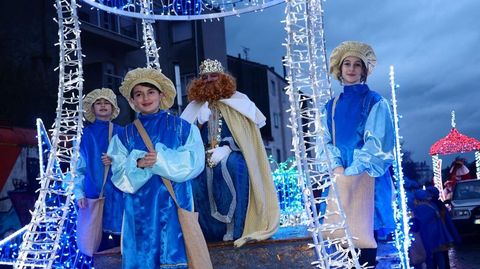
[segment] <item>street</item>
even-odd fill
[[[450,263],[451,269],[475,269],[480,268],[480,236],[475,236],[463,237],[463,243],[450,249],[449,253]],[[383,241],[385,242],[380,242],[379,247],[377,258],[378,264],[376,269],[387,269],[398,268],[398,264],[399,260],[396,254],[396,250],[392,242],[387,242]]]

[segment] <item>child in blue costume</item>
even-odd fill
[[[427,269],[445,269],[450,268],[449,262],[445,255],[448,257],[448,249],[455,240],[454,236],[449,231],[442,218],[442,214],[435,204],[432,203],[431,198],[431,193],[425,190],[418,190],[414,192],[415,202],[415,206],[413,210],[413,214],[419,220],[420,233],[426,253],[426,261],[425,261]]]
[[[349,176],[358,175],[366,172],[370,176],[375,178],[375,199],[374,230],[385,229],[394,229],[393,209],[392,205],[393,195],[393,184],[388,169],[393,162],[394,134],[392,119],[388,102],[376,92],[370,90],[366,83],[367,77],[372,71],[376,62],[376,57],[371,47],[363,43],[347,40],[334,49],[330,58],[330,72],[344,87],[337,101],[335,110],[336,146],[332,144],[332,115],[333,99],[326,104],[322,125],[327,127],[323,138],[326,144],[334,174]],[[375,266],[376,248],[371,249],[362,249],[359,259],[360,264],[368,262],[369,266]],[[325,152],[321,152],[321,158],[327,158]]]
[[[138,118],[143,125],[155,148],[155,152],[149,152],[134,124],[126,125],[125,131],[112,138],[107,154],[112,158],[113,183],[125,193],[124,227],[122,241],[123,269],[141,268],[187,268],[187,258],[182,231],[179,223],[176,206],[166,187],[162,181],[162,177],[171,180],[179,204],[183,209],[192,210],[192,191],[189,179],[196,177],[204,168],[205,154],[198,128],[164,110],[171,107],[176,93],[172,82],[158,70],[147,68],[138,68],[127,73],[119,91],[129,100],[132,108],[139,113]]]
[[[113,124],[113,129],[112,136],[122,131],[124,127],[111,123],[111,120],[117,117],[120,111],[117,104],[116,96],[112,90],[107,88],[103,88],[93,90],[84,98],[85,118],[91,123],[83,129],[82,139],[80,145],[80,155],[77,167],[77,172],[73,192],[80,210],[89,207],[87,198],[98,199],[104,179],[104,167],[111,163],[109,158],[105,155],[107,151],[109,143],[109,124]],[[110,169],[104,188],[104,194],[105,200],[103,214],[103,236],[99,251],[117,246],[119,246],[123,214],[123,193],[112,184],[111,177],[111,171]]]

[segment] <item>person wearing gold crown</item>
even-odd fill
[[[199,78],[193,80],[188,87],[188,97],[190,102],[183,112],[181,117],[192,123],[197,123],[200,127],[204,145],[207,150],[207,165],[204,170],[193,182],[195,208],[199,213],[199,221],[207,241],[235,240],[234,244],[238,247],[249,241],[257,241],[267,239],[278,229],[279,219],[279,205],[273,180],[264,145],[260,133],[259,128],[265,125],[265,117],[251,100],[244,94],[236,90],[236,83],[233,77],[225,72],[219,60],[206,59],[200,66]]]
[[[393,230],[395,226],[392,207],[393,191],[392,180],[388,169],[393,164],[394,132],[392,118],[388,101],[376,92],[370,90],[366,82],[376,63],[376,57],[372,48],[364,43],[353,41],[345,41],[335,48],[330,57],[330,72],[343,86],[343,92],[337,97],[326,103],[322,125],[326,128],[322,139],[327,145],[327,152],[321,150],[320,157],[326,159],[329,155],[334,174],[341,176],[367,176],[374,179],[374,207],[372,216],[373,220],[373,230]],[[376,266],[376,248],[366,248],[361,251],[359,259],[360,264],[367,262],[369,266]]]
[[[102,188],[104,180],[104,167],[110,164],[110,159],[105,155],[109,144],[109,128],[112,127],[112,135],[120,133],[124,128],[114,123],[110,122],[119,115],[120,110],[117,104],[116,96],[112,90],[107,88],[100,88],[92,91],[84,97],[85,119],[91,123],[84,128],[79,149],[80,154],[75,177],[73,192],[80,211],[89,207],[88,198],[93,199],[99,198]],[[108,173],[103,189],[105,199],[103,215],[103,237],[98,251],[115,247],[120,244],[120,238],[123,214],[123,193],[116,188],[112,183],[111,178],[111,172]],[[112,239],[109,240],[110,235]]]
[[[124,192],[125,209],[123,227],[122,252],[123,269],[146,268],[187,268],[187,258],[182,230],[178,220],[177,207],[161,178],[170,179],[179,207],[192,211],[192,192],[190,179],[194,178],[203,170],[205,162],[205,154],[198,128],[184,120],[165,111],[173,105],[176,92],[172,81],[158,70],[150,68],[138,68],[127,72],[120,88],[121,94],[129,101],[130,105],[138,113],[138,119],[152,142],[154,150],[148,150],[135,123],[127,125],[125,131],[113,137],[108,150],[108,156],[112,159],[113,183]]]

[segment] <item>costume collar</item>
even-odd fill
[[[141,121],[145,120],[149,120],[155,118],[159,115],[165,113],[165,111],[161,110],[158,111],[158,112],[150,114],[145,114],[139,113],[138,115],[138,119],[143,120]]]
[[[365,94],[368,90],[369,92],[369,88],[367,84],[353,84],[355,85],[350,85],[344,86],[344,88],[343,93],[347,95],[360,95]]]
[[[236,91],[231,97],[227,99],[222,99],[218,101],[221,102],[231,107],[238,112],[254,122],[259,128],[264,126],[266,119],[264,115],[248,97],[248,96],[240,92]],[[180,117],[191,123],[195,122],[199,114],[200,110],[208,109],[208,102],[202,102],[192,101],[185,109]]]
[[[98,125],[107,125],[111,122],[110,121],[106,121],[98,119],[94,119],[96,120],[91,124]]]

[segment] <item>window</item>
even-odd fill
[[[277,128],[280,126],[280,118],[278,113],[274,113],[274,127]]]
[[[122,80],[122,76],[117,75],[115,68],[115,65],[112,63],[105,63],[104,66],[104,72],[103,77],[105,87],[112,89],[118,96],[119,92],[119,88],[121,84]]]
[[[277,92],[276,86],[276,82],[273,80],[270,81],[271,87],[271,94],[274,96],[276,96],[276,90]]]
[[[172,41],[174,43],[183,41],[188,40],[193,38],[192,28],[192,24],[188,21],[183,21],[185,22],[174,22],[171,27]]]

